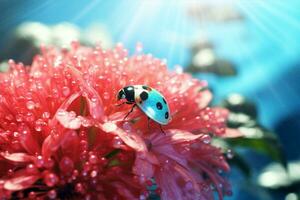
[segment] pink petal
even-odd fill
[[[201,98],[199,98],[198,102],[197,100],[198,106],[201,109],[206,107],[211,101],[213,96],[211,92],[209,90],[205,90],[200,93],[201,94]]]
[[[78,160],[79,150],[78,146],[80,141],[78,134],[74,131],[69,134],[69,135],[65,140],[61,147],[63,152],[63,155],[70,157],[71,159],[75,161],[77,158]]]
[[[154,171],[154,165],[148,161],[145,157],[140,154],[137,154],[135,162],[132,171],[133,169],[133,173],[141,177],[143,180],[140,181],[143,182],[153,177]]]
[[[40,147],[38,143],[37,142],[37,141],[33,136],[31,132],[28,127],[28,130],[25,131],[27,132],[22,134],[18,137],[20,137],[19,142],[20,140],[20,143],[25,150],[29,153],[33,155],[40,152]],[[24,130],[23,131],[24,133]]]
[[[50,134],[44,141],[42,147],[42,154],[46,160],[48,158],[52,155],[53,151],[54,152],[57,150],[74,131],[73,130],[69,130],[69,131],[54,133],[56,134]]]
[[[15,191],[22,190],[27,188],[33,185],[40,177],[41,176],[37,174],[33,175],[26,175],[26,173],[25,172],[21,174],[19,172],[17,177],[16,175],[14,178],[9,179],[4,182],[4,187],[6,190]]]
[[[74,67],[70,65],[68,65],[72,74],[73,74],[80,83],[81,89],[82,87],[83,96],[86,97],[89,108],[89,111],[91,115],[94,119],[103,121],[105,117],[104,116],[103,103],[101,98],[95,89],[86,82],[83,78],[83,74],[79,70]]]
[[[150,138],[152,145],[156,146],[168,144],[176,144],[185,142],[189,142],[197,139],[203,136],[200,134],[193,134],[189,132],[181,130],[175,129],[170,129],[166,131],[166,134],[156,133],[158,134],[152,134],[151,139]]]
[[[127,187],[124,184],[115,182],[116,183],[112,183],[112,185],[116,188],[118,193],[120,193],[118,194],[126,199],[137,200],[139,199],[133,194],[132,193],[129,189],[128,191]]]
[[[75,99],[76,99],[81,96],[82,93],[81,92],[77,92],[77,93],[72,94],[69,98],[65,100],[62,104],[57,110],[54,116],[49,125],[51,126],[55,126],[57,122],[57,121],[59,118],[59,113],[60,115],[62,111],[66,111]]]
[[[107,122],[103,124],[97,124],[99,128],[108,133],[111,133],[119,136],[125,144],[126,144],[137,151],[141,151],[143,152],[147,150],[147,148],[145,144],[143,139],[140,136],[133,132],[128,133],[119,128],[118,128],[116,124],[112,122]]]
[[[17,162],[30,162],[34,160],[34,157],[29,155],[26,153],[11,153],[13,154],[5,153],[1,153],[1,156],[10,161]]]

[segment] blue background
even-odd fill
[[[151,53],[158,58],[166,58],[171,69],[177,64],[184,66],[190,63],[191,55],[189,49],[191,44],[203,35],[214,44],[217,55],[233,62],[237,66],[238,76],[234,77],[220,77],[209,74],[196,75],[202,79],[206,79],[214,90],[215,102],[219,102],[230,93],[237,92],[246,96],[257,104],[259,111],[259,121],[268,128],[274,131],[280,136],[289,160],[299,159],[300,155],[298,145],[300,141],[299,133],[300,127],[300,41],[300,1],[296,0],[275,1],[246,0],[242,1],[231,1],[234,8],[244,16],[244,20],[234,21],[222,23],[205,21],[200,23],[187,16],[186,8],[193,2],[203,3],[207,1],[180,1],[148,0],[140,1],[126,0],[62,1],[46,0],[42,1],[0,0],[0,7],[1,11],[0,18],[0,45],[3,45],[6,37],[13,28],[24,21],[37,21],[48,24],[55,24],[65,21],[74,23],[83,28],[95,22],[104,24],[115,42],[123,42],[133,53],[137,42],[142,42],[146,53]],[[235,192],[233,198],[246,199],[241,192]],[[260,160],[256,161],[250,160],[256,168],[260,168]],[[209,1],[217,5],[222,1]],[[239,175],[234,172],[233,177]]]

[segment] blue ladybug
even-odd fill
[[[133,104],[132,108],[131,109],[124,118],[124,119],[133,111],[134,107],[138,106],[148,117],[149,120],[149,118],[158,123],[161,125],[165,125],[169,123],[171,118],[170,117],[170,112],[168,104],[166,100],[161,93],[160,93],[156,90],[148,86],[144,85],[131,85],[123,88],[119,91],[117,96],[118,100],[124,99],[127,101],[118,105],[129,104]]]

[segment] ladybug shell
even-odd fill
[[[133,85],[134,88],[135,102],[142,111],[150,118],[160,124],[165,125],[169,123],[170,119],[170,112],[168,104],[162,94],[160,93],[156,90],[150,87],[143,85]]]

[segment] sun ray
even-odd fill
[[[261,8],[264,8],[264,12],[268,12],[272,15],[282,19],[284,19],[286,24],[294,27],[300,30],[300,23],[299,19],[296,19],[292,17],[288,14],[284,13],[283,12],[280,8],[280,10],[275,6],[271,6],[265,2],[261,1],[261,3],[256,5],[263,7]]]
[[[81,19],[93,9],[94,9],[104,0],[94,0],[87,4],[86,5],[74,18],[70,20],[71,22],[75,23],[79,21]]]
[[[276,44],[281,47],[285,47],[286,45],[287,44],[283,41],[281,39],[280,35],[271,31],[269,28],[268,24],[263,23],[260,18],[261,17],[259,13],[255,11],[255,8],[251,8],[250,4],[245,3],[245,1],[242,2],[244,3],[239,3],[238,5],[239,7],[248,18],[261,32],[262,33],[268,36],[268,38],[274,42],[274,44]]]

